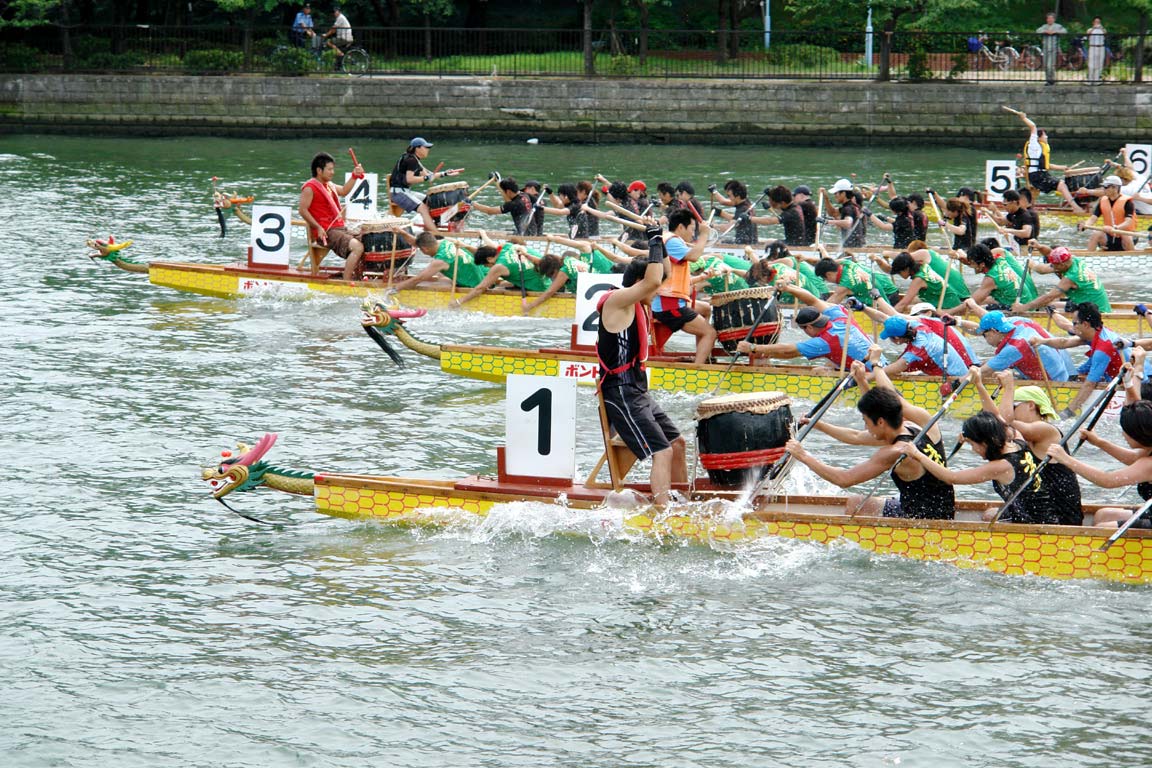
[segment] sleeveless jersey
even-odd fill
[[[1050,490],[1044,482],[1043,475],[1037,474],[1029,479],[1030,475],[1035,472],[1040,463],[1024,441],[1016,440],[1020,450],[1005,454],[1001,457],[1013,467],[1014,479],[1007,486],[993,479],[993,488],[1001,498],[1006,500],[1026,482],[1028,486],[1003,513],[1000,519],[1006,522],[1034,524],[1058,524],[1058,518],[1053,508]]]
[[[625,329],[617,333],[608,332],[601,322],[598,327],[597,354],[600,367],[599,376],[599,384],[602,388],[622,386],[631,383],[645,383],[644,365],[648,351],[648,326],[647,317],[642,305],[638,304],[634,306],[635,313],[632,323]],[[604,304],[613,291],[607,291],[597,300],[597,313],[601,312]]]
[[[890,475],[899,492],[902,517],[920,519],[955,519],[955,494],[953,486],[938,479],[926,470],[920,478],[910,481],[900,478],[893,468]],[[942,465],[946,464],[942,440],[931,443],[924,442],[921,450]],[[912,442],[920,432],[919,427],[907,423],[904,427],[912,433],[898,436],[896,442]]]

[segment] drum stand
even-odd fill
[[[599,418],[605,449],[583,485],[588,488],[609,488],[595,479],[606,462],[609,469],[610,485],[617,492],[622,491],[624,478],[637,461],[636,457],[623,441],[613,432],[609,423],[602,393],[597,392]]]

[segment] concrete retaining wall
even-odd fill
[[[1152,139],[1152,88],[1127,85],[1099,86],[992,83],[984,84],[685,80],[535,79],[394,77],[336,78],[51,75],[0,75],[0,131],[161,135],[206,134],[251,137],[362,134],[407,137],[416,125],[423,132],[516,138],[538,137],[587,142],[725,142],[818,144],[828,140],[863,145],[891,142],[992,146],[1022,139],[1019,120],[999,110],[1001,103],[1021,107],[1059,138],[1061,146],[1113,147],[1122,142]]]

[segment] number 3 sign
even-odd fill
[[[506,431],[505,466],[508,474],[550,478],[572,479],[575,467],[575,422],[576,380],[534,375],[510,374],[507,379],[506,396]]]
[[[290,241],[291,209],[285,206],[254,205],[252,211],[252,219],[250,241],[252,254],[250,260],[251,265],[286,267],[290,265]]]

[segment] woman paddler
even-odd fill
[[[650,479],[653,501],[658,504],[667,504],[672,482],[686,482],[685,441],[673,423],[649,394],[643,363],[647,357],[649,338],[644,304],[653,299],[665,278],[665,246],[662,230],[649,219],[646,233],[649,251],[646,260],[636,260],[626,268],[620,289],[603,293],[597,306],[600,317],[597,344],[597,353],[600,365],[599,385],[609,423],[639,461],[652,458]]]

